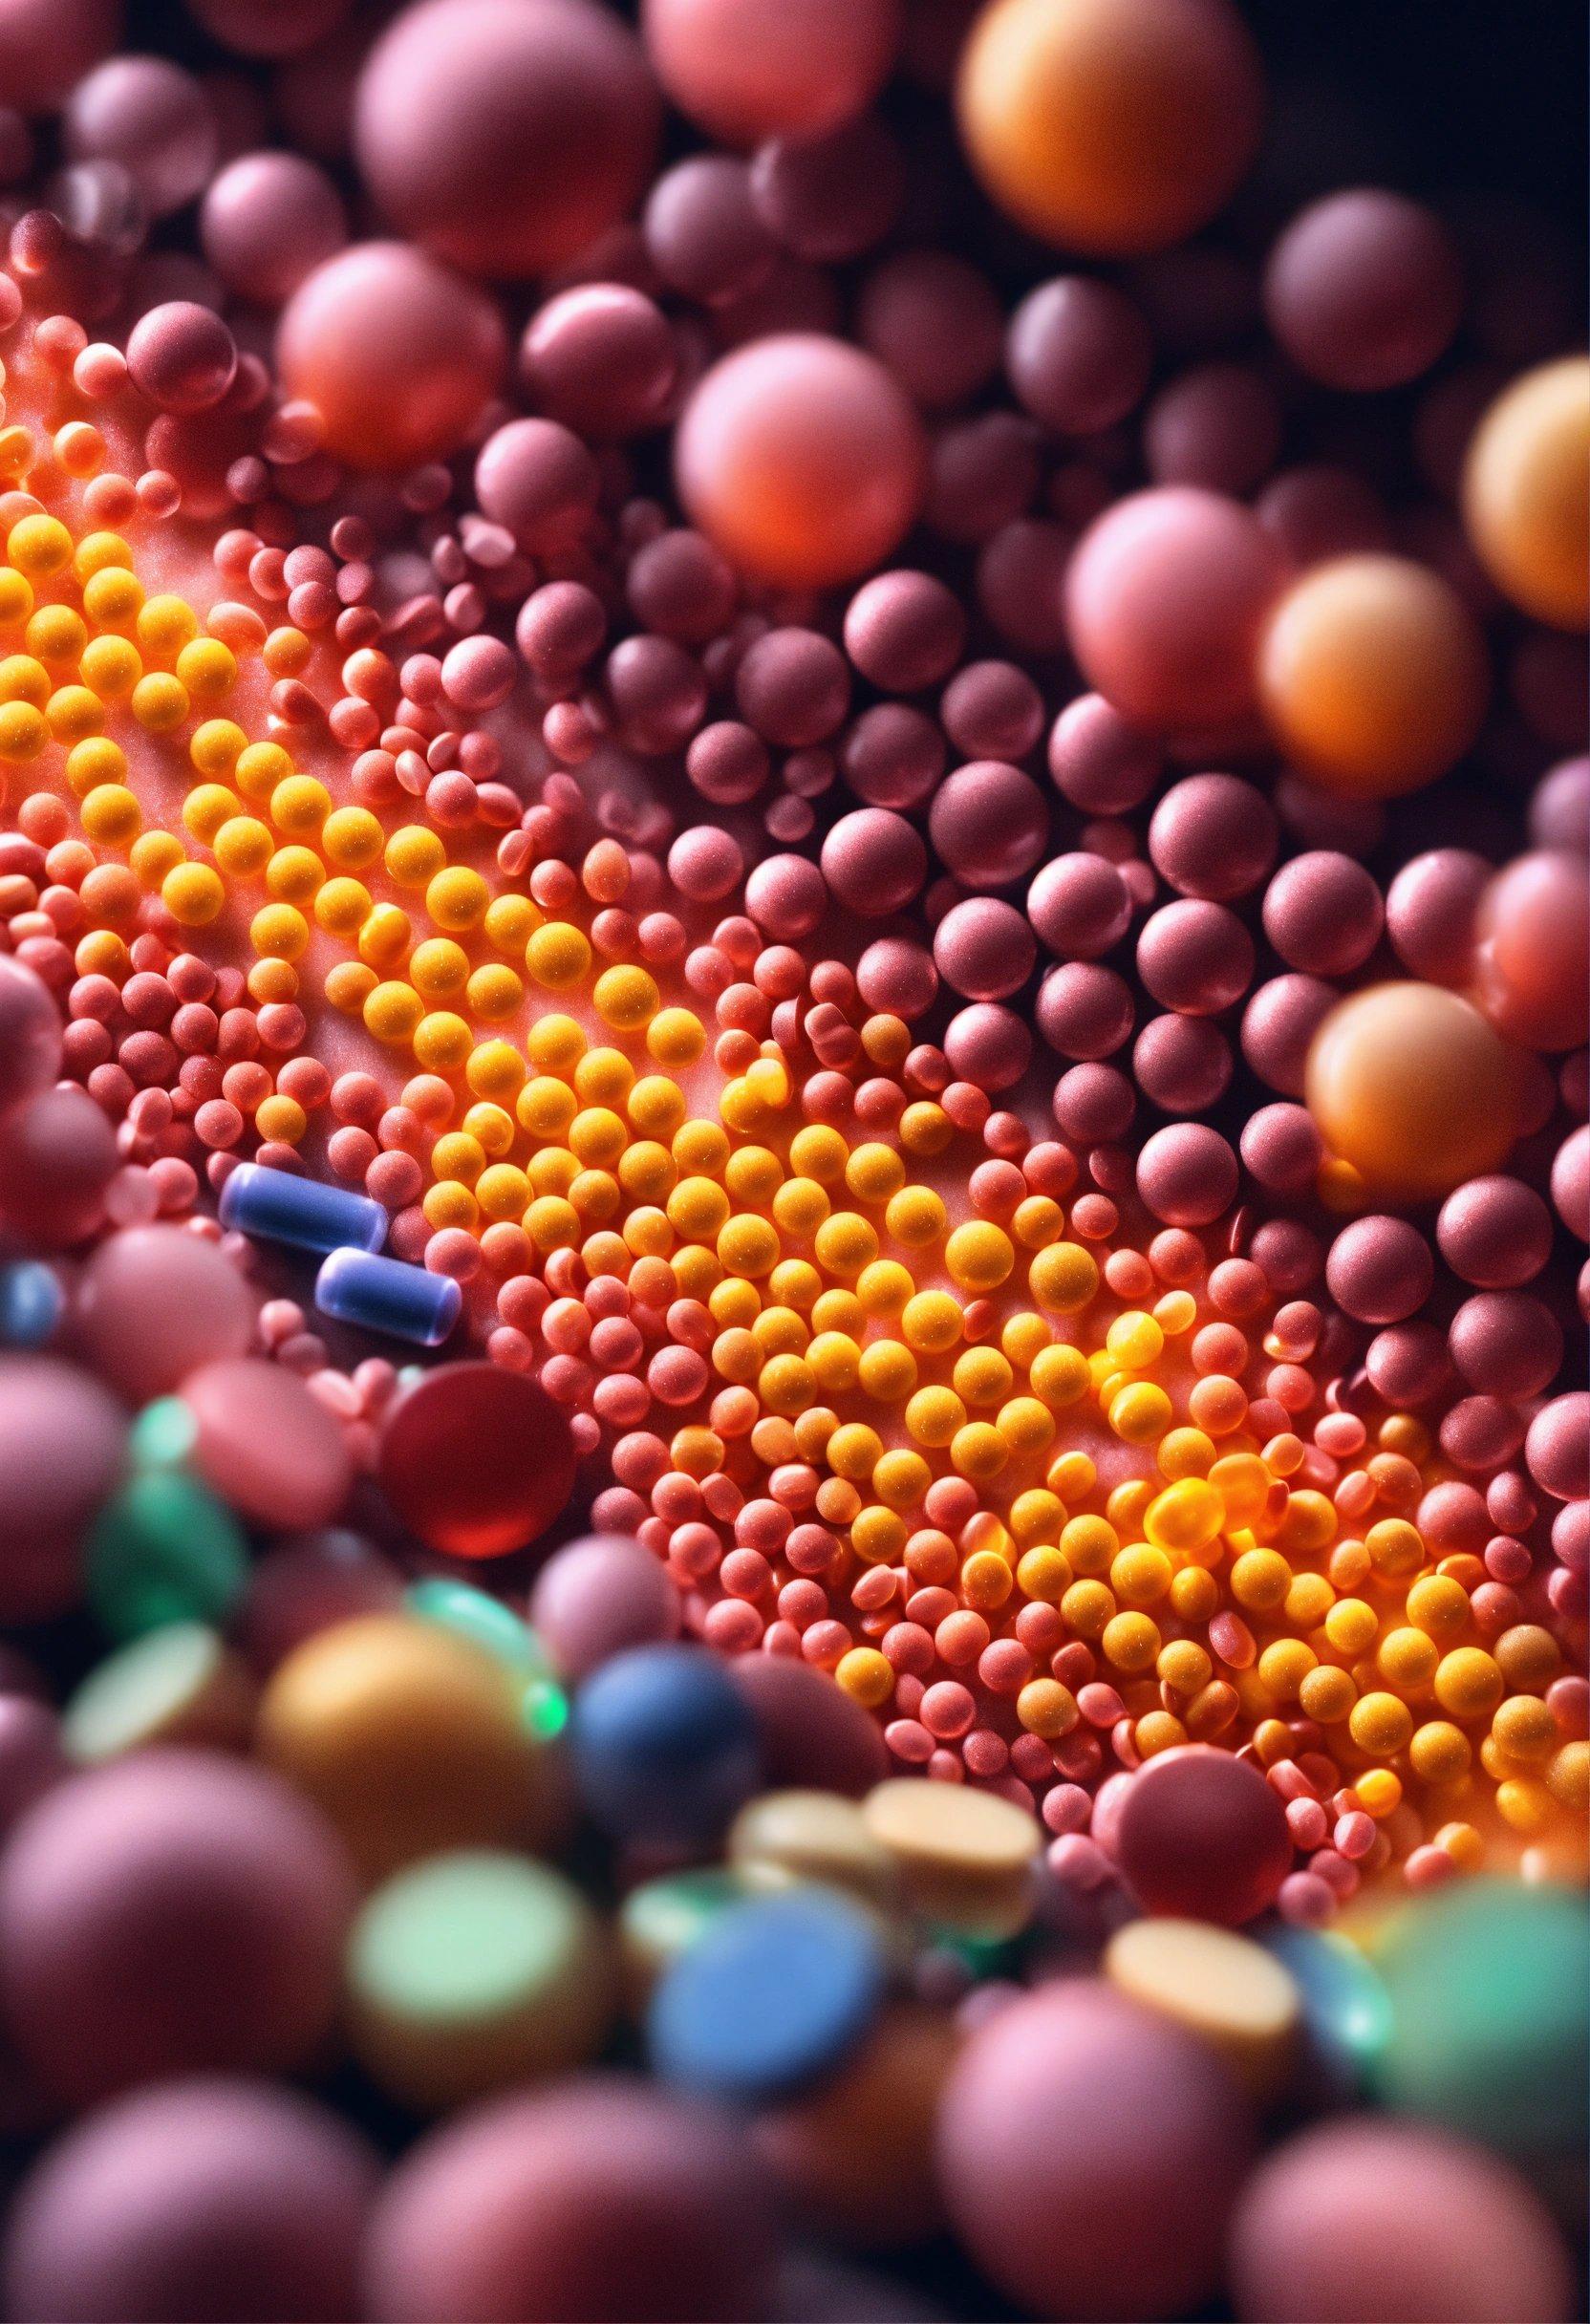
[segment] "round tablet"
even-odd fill
[[[115,1637],[134,1637],[174,1622],[221,1623],[235,1605],[247,1584],[248,1562],[245,1539],[227,1508],[181,1470],[151,1470],[134,1475],[100,1515],[90,1535],[86,1554],[87,1595],[97,1618]]]
[[[887,1982],[884,1956],[874,1921],[835,1895],[811,1891],[747,1901],[722,1913],[660,1979],[647,2017],[653,2063],[665,2080],[722,2098],[753,2103],[803,2086],[845,2059],[878,2013]]]
[[[307,1528],[328,1523],[339,1511],[353,1482],[353,1467],[340,1426],[297,1374],[259,1358],[236,1357],[205,1364],[183,1382],[183,1398],[196,1423],[193,1465],[218,1495],[243,1516],[271,1528]]]
[[[229,1751],[247,1748],[256,1707],[256,1689],[247,1668],[215,1630],[199,1622],[166,1622],[109,1655],[90,1671],[69,1699],[62,1715],[62,1736],[70,1756],[79,1765],[92,1766],[158,1745],[182,1745]]]
[[[1257,2095],[1270,2095],[1284,2078],[1294,2053],[1301,2014],[1298,1989],[1282,1964],[1249,1939],[1204,1922],[1150,1917],[1129,1923],[1112,1937],[1104,1955],[1105,1972],[1121,1992],[1178,2023],[1218,2051],[1246,2088]]]
[[[360,2242],[378,2176],[377,2160],[363,2139],[328,2110],[297,2093],[252,2081],[203,2078],[140,2091],[88,2117],[47,2149],[17,2190],[4,2262],[9,2313],[34,2317],[117,2317],[128,2324],[204,2324],[242,2313],[328,2323],[361,2313],[357,2281]]]
[[[74,1303],[74,1339],[93,1369],[136,1406],[180,1388],[185,1377],[206,1362],[244,1356],[251,1343],[258,1302],[241,1272],[216,1246],[178,1227],[152,1225],[125,1230],[100,1245],[85,1266]]]
[[[867,1828],[894,1862],[908,1897],[918,1911],[943,1926],[972,1936],[995,1939],[1012,1936],[1029,1921],[1034,1907],[1033,1871],[1043,1837],[1032,1814],[993,1793],[909,1777],[889,1779],[870,1792],[863,1806]]]
[[[893,1860],[869,1828],[861,1806],[843,1796],[812,1790],[767,1791],[748,1803],[736,1818],[725,1840],[725,1857],[749,1887],[775,1888],[814,1882],[850,1893],[882,1908],[893,1903],[897,1883]]]
[[[369,1899],[354,1927],[348,1957],[353,2047],[372,2078],[406,2104],[419,2110],[440,2109],[505,2086],[571,2069],[591,2057],[606,2030],[612,2008],[611,1962],[604,1929],[579,1891],[554,1871],[517,1855],[483,1850],[439,1855],[398,1874]]]
[[[1225,2226],[1254,2145],[1249,2113],[1228,2070],[1210,2049],[1095,1980],[1050,1983],[1010,2002],[972,2034],[948,2080],[939,2116],[938,2169],[951,2220],[973,2257],[1005,2296],[1032,2314],[1057,2319],[1170,2316],[1201,2309],[1219,2284]]]
[[[1583,2137],[1583,2093],[1590,2065],[1590,1927],[1579,1897],[1564,1889],[1484,1880],[1444,1892],[1391,1926],[1376,1957],[1390,2007],[1390,2029],[1374,2075],[1377,2093],[1392,2107],[1429,2116],[1447,2127],[1520,2157],[1569,2152]]]
[[[465,1361],[429,1371],[393,1404],[381,1431],[376,1479],[401,1521],[431,1548],[465,1558],[493,1558],[535,1540],[560,1516],[573,1487],[575,1456],[567,1418],[537,1383],[485,1361]]]
[[[269,1681],[259,1711],[258,1749],[332,1817],[361,1868],[375,1877],[439,1850],[503,1842],[531,1831],[546,1793],[540,1759],[521,1713],[521,1689],[508,1667],[484,1647],[434,1622],[379,1613],[320,1631],[286,1657]]]
[[[587,1811],[611,1835],[662,1845],[697,1845],[716,1840],[729,1818],[757,1786],[761,1771],[754,1718],[720,1660],[698,1646],[658,1645],[613,1657],[590,1679],[577,1698],[570,1729],[575,1774]]]
[[[1326,2324],[1549,2324],[1572,2313],[1571,2262],[1552,2219],[1525,2181],[1490,2153],[1407,2122],[1363,2118],[1317,2125],[1289,2141],[1261,2164],[1243,2192],[1233,2225],[1231,2270],[1237,2315],[1253,2324],[1288,2324],[1301,2316]]]
[[[1125,1788],[1114,1824],[1114,1853],[1124,1878],[1145,1911],[1239,1926],[1271,1905],[1293,1864],[1293,1845],[1280,1798],[1256,1768],[1213,1747],[1190,1746],[1162,1753],[1136,1773]]]
[[[548,2318],[672,2316],[727,2323],[768,2313],[774,2230],[767,2179],[734,2124],[629,2076],[571,2079],[544,2096],[514,2096],[475,2109],[419,2142],[388,2180],[376,2210],[365,2259],[365,2311],[376,2324],[459,2324],[483,2316]]]
[[[0,1970],[9,2023],[25,2055],[51,2091],[78,2105],[149,2077],[202,2070],[289,2071],[309,2060],[328,2034],[339,1993],[343,1944],[354,1907],[353,1882],[333,1834],[313,1807],[263,1769],[217,1755],[152,1751],[79,1776],[47,1794],[16,1829],[0,1868]]]

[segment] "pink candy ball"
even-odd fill
[[[26,113],[49,113],[117,47],[121,32],[122,0],[9,0],[0,14],[0,84],[7,103]]]
[[[1050,732],[1047,754],[1050,775],[1061,794],[1081,812],[1091,815],[1115,815],[1128,812],[1147,799],[1158,781],[1163,764],[1163,751],[1156,739],[1130,726],[1116,709],[1099,694],[1077,697],[1057,718]]]
[[[306,1529],[326,1524],[339,1513],[353,1481],[353,1464],[338,1423],[296,1374],[254,1357],[212,1361],[185,1378],[182,1392],[198,1427],[193,1464],[206,1482],[247,1518],[278,1529]]]
[[[390,241],[356,245],[318,267],[296,290],[278,325],[276,354],[285,389],[318,407],[331,451],[355,468],[395,471],[456,454],[503,377],[507,358],[506,335],[495,305],[481,292],[416,249]]]
[[[217,127],[205,92],[196,77],[162,56],[122,54],[98,66],[73,88],[62,117],[62,142],[67,158],[73,161],[111,161],[125,168],[148,211],[160,218],[181,208],[201,192],[215,169],[218,154]]]
[[[118,1163],[115,1132],[105,1113],[87,1091],[72,1083],[42,1089],[0,1117],[0,1228],[9,1229],[27,1249],[45,1252],[68,1249],[91,1234],[103,1217],[105,1194]]]
[[[235,295],[269,310],[282,306],[314,269],[339,251],[348,237],[343,201],[333,182],[316,163],[293,153],[261,152],[244,155],[225,167],[206,188],[200,215],[200,238],[207,264]]]
[[[1072,649],[1087,680],[1127,719],[1151,729],[1198,729],[1240,720],[1254,708],[1256,656],[1262,624],[1285,574],[1280,550],[1248,509],[1213,492],[1183,486],[1169,486],[1129,496],[1098,519],[1078,546],[1066,577],[1066,614]]]
[[[1116,287],[1088,276],[1056,277],[1028,293],[1011,316],[1005,342],[1005,368],[1018,400],[1040,423],[1061,435],[1090,436],[1116,425],[1141,400],[1154,358],[1151,335],[1140,310]]]
[[[973,1001],[999,1001],[1019,991],[1030,974],[1036,959],[1036,944],[1027,918],[1010,905],[992,898],[975,896],[952,907],[935,931],[934,958],[940,975],[952,990]]]
[[[374,47],[359,80],[355,110],[355,144],[367,185],[385,214],[437,255],[476,273],[523,281],[565,265],[627,213],[648,182],[660,117],[655,92],[634,35],[615,14],[589,0],[425,0],[402,12]]]
[[[1391,944],[1409,974],[1424,980],[1452,986],[1466,985],[1473,972],[1478,909],[1493,869],[1482,856],[1461,849],[1442,848],[1416,856],[1398,872],[1386,893],[1386,923]]]
[[[60,1071],[61,1029],[58,1012],[47,987],[32,972],[10,956],[0,955],[0,1109],[11,1107],[48,1087]]]
[[[1364,964],[1378,942],[1385,916],[1380,892],[1371,874],[1352,857],[1330,850],[1313,850],[1293,857],[1275,873],[1266,890],[1262,914],[1264,930],[1273,947],[1289,968],[1321,977],[1343,977]]]
[[[772,138],[827,130],[859,113],[880,87],[892,62],[901,29],[900,0],[642,0],[641,31],[654,66],[670,98],[693,122],[725,143],[749,147]]]
[[[591,1536],[558,1549],[541,1570],[530,1596],[529,1618],[555,1668],[566,1681],[576,1682],[617,1652],[677,1637],[680,1625],[679,1595],[663,1563],[640,1543],[622,1536]]]
[[[1531,1475],[1546,1494],[1560,1501],[1581,1500],[1590,1496],[1590,1394],[1578,1391],[1559,1396],[1543,1407],[1531,1422],[1525,1444],[1525,1458]]]
[[[1015,766],[996,760],[980,760],[962,766],[945,780],[935,795],[929,816],[930,838],[941,863],[957,879],[971,887],[993,888],[1007,885],[1031,871],[1042,855],[1048,836],[1048,813],[1037,785]]]
[[[1386,1215],[1373,1215],[1354,1220],[1336,1236],[1325,1266],[1328,1290],[1343,1312],[1358,1322],[1380,1325],[1397,1323],[1413,1315],[1429,1297],[1434,1279],[1433,1261],[1428,1241],[1409,1222]]]
[[[238,354],[233,334],[222,319],[206,308],[185,301],[171,301],[153,308],[134,326],[126,349],[128,368],[135,385],[159,410],[188,415],[205,410],[222,401],[236,376]]]
[[[520,351],[520,372],[532,397],[552,417],[586,435],[622,440],[659,423],[675,388],[678,372],[678,350],[672,327],[658,307],[640,291],[620,284],[599,283],[577,286],[551,298],[527,324]]]
[[[1238,1188],[1237,1159],[1224,1137],[1201,1123],[1179,1123],[1159,1130],[1147,1140],[1136,1161],[1137,1191],[1152,1216],[1167,1225],[1189,1228],[1210,1225],[1232,1206]]]
[[[1520,1180],[1497,1173],[1470,1180],[1452,1191],[1442,1205],[1436,1223],[1438,1246],[1449,1266],[1462,1280],[1487,1291],[1513,1288],[1532,1280],[1548,1262],[1552,1241],[1551,1213],[1538,1194]],[[1590,1130],[1577,1133],[1590,1141]]]
[[[841,817],[824,840],[820,859],[822,872],[833,895],[844,908],[863,917],[885,917],[907,907],[920,892],[927,871],[927,850],[917,830],[901,816],[887,809],[866,807]]]
[[[1165,1006],[1192,1016],[1214,1015],[1235,1004],[1248,989],[1254,967],[1254,945],[1243,924],[1226,907],[1194,899],[1184,899],[1162,907],[1146,922],[1137,939],[1137,970],[1148,991]]]
[[[120,1480],[125,1452],[126,1414],[94,1379],[51,1357],[0,1355],[0,1469],[6,1479],[6,1522],[0,1543],[0,1613],[7,1622],[19,1623],[55,1616],[75,1603],[80,1592],[80,1549],[85,1529]]]
[[[1219,903],[1228,902],[1257,887],[1274,862],[1278,843],[1278,826],[1270,803],[1253,785],[1226,773],[1192,774],[1169,787],[1156,806],[1149,825],[1148,848],[1150,860],[1163,878],[1184,895]]]
[[[253,1335],[258,1302],[240,1271],[214,1244],[181,1228],[156,1225],[127,1230],[102,1243],[83,1269],[73,1310],[73,1341],[97,1372],[135,1407],[178,1388],[188,1374],[205,1362],[246,1354]]]
[[[1132,914],[1132,896],[1119,870],[1102,855],[1075,852],[1056,857],[1038,871],[1027,893],[1026,909],[1032,928],[1047,949],[1063,959],[1090,960],[1104,956],[1126,935]]]
[[[1282,234],[1270,254],[1264,283],[1265,308],[1272,331],[1301,372],[1327,386],[1364,393],[1405,385],[1427,371],[1446,349],[1462,315],[1463,289],[1458,258],[1445,226],[1430,210],[1399,195],[1377,189],[1356,189],[1328,196],[1302,212]]]

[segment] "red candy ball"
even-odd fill
[[[537,1539],[560,1515],[573,1487],[575,1457],[567,1418],[537,1383],[486,1362],[466,1361],[434,1369],[393,1404],[382,1430],[376,1471],[378,1482],[399,1519],[431,1548],[465,1558],[494,1558]]]
[[[1240,1926],[1270,1907],[1292,1867],[1293,1844],[1279,1796],[1257,1770],[1225,1752],[1190,1745],[1159,1754],[1129,1779],[1113,1820],[1113,1850],[1123,1876],[1145,1911]]]

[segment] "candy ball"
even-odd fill
[[[0,17],[0,81],[8,104],[27,113],[50,112],[118,45],[123,12],[118,0],[11,0]]]
[[[588,1811],[610,1833],[655,1842],[698,1844],[715,1838],[757,1783],[760,1762],[754,1716],[720,1660],[698,1646],[659,1645],[632,1650],[607,1661],[588,1681],[577,1699],[570,1732],[576,1777]]]
[[[355,468],[399,470],[457,453],[505,373],[506,335],[496,307],[483,293],[416,249],[392,241],[359,244],[318,266],[295,290],[279,322],[275,353],[285,389],[317,406],[329,448]]]
[[[638,47],[617,15],[586,0],[425,0],[403,11],[374,47],[359,80],[355,108],[355,148],[371,194],[395,224],[440,257],[476,273],[520,280],[538,276],[573,259],[633,206],[649,179],[658,125],[657,98]]]
[[[863,111],[891,70],[901,32],[900,0],[642,0],[641,31],[652,62],[671,100],[696,124],[722,142],[749,147],[772,138],[806,135],[831,128]]]
[[[580,284],[551,299],[530,319],[520,347],[520,370],[526,384],[549,416],[591,437],[622,439],[647,429],[661,419],[678,377],[678,353],[673,330],[659,308],[642,293],[620,284]]]
[[[315,163],[294,153],[262,152],[242,156],[223,169],[205,190],[200,215],[200,235],[205,260],[232,292],[255,304],[273,309],[284,304],[312,271],[341,249],[347,238],[347,220],[341,197],[333,180]]]
[[[1232,2270],[1237,2315],[1253,2324],[1281,2324],[1304,2315],[1326,2324],[1550,2324],[1570,2312],[1569,2257],[1551,2217],[1524,2180],[1485,2150],[1407,2122],[1365,2117],[1314,2126],[1294,2138],[1260,2164],[1242,2194],[1233,2224]]]
[[[1356,189],[1325,197],[1297,217],[1275,245],[1267,264],[1263,295],[1271,330],[1300,371],[1328,387],[1364,392],[1404,386],[1427,371],[1450,344],[1462,312],[1463,286],[1457,254],[1443,223],[1426,206],[1382,189]]]
[[[723,358],[707,373],[684,411],[674,450],[679,494],[694,520],[731,560],[761,580],[790,589],[813,589],[851,579],[887,557],[908,528],[918,504],[925,462],[919,422],[890,373],[870,355],[814,334],[793,333],[763,337]]]
[[[1497,1167],[1513,1144],[1516,1099],[1514,1061],[1498,1036],[1469,1001],[1435,985],[1403,981],[1369,987],[1341,1002],[1321,1023],[1308,1053],[1305,1098],[1330,1151],[1350,1163],[1372,1192],[1416,1197],[1443,1196],[1456,1185]]]
[[[125,1458],[126,1417],[111,1396],[91,1377],[52,1358],[29,1354],[0,1357],[0,1471],[5,1476],[5,1525],[0,1537],[0,1610],[11,1623],[52,1617],[72,1605],[81,1593],[80,1554],[85,1531],[120,1479]]]
[[[1198,230],[1221,208],[1244,174],[1257,142],[1263,104],[1258,58],[1236,10],[1214,0],[995,0],[980,12],[959,59],[956,107],[970,160],[997,204],[1043,241],[1096,256],[1121,257],[1162,248]]]
[[[774,2236],[768,2189],[738,2126],[630,2077],[568,2080],[547,2096],[516,2096],[472,2110],[419,2142],[386,2183],[373,2222],[366,2262],[366,2312],[379,2324],[443,2324],[479,2316],[617,2317],[655,2315],[733,2321],[766,2313]]]
[[[295,1649],[276,1669],[261,1702],[260,1752],[330,1816],[363,1872],[378,1877],[397,1865],[445,1848],[493,1844],[528,1835],[543,1783],[522,1711],[523,1686],[505,1662],[438,1623],[377,1613],[323,1629]]]
[[[11,956],[0,956],[0,1110],[11,1107],[48,1087],[59,1073],[61,1053],[60,1019],[44,982]]]
[[[1354,1220],[1341,1231],[1332,1245],[1326,1267],[1326,1285],[1343,1313],[1362,1323],[1383,1325],[1405,1322],[1424,1304],[1433,1285],[1433,1260],[1426,1238],[1408,1221],[1386,1216],[1373,1215]]]
[[[325,1525],[340,1511],[353,1480],[353,1468],[340,1425],[296,1374],[256,1357],[222,1357],[206,1363],[183,1379],[183,1396],[196,1426],[193,1465],[216,1493],[246,1517],[277,1529]]]
[[[737,1659],[730,1668],[733,1680],[752,1710],[764,1785],[769,1789],[811,1788],[860,1797],[890,1772],[879,1723],[826,1673],[804,1662],[760,1653]]]
[[[1005,367],[1018,399],[1034,419],[1061,435],[1089,436],[1118,423],[1141,399],[1152,366],[1153,345],[1148,324],[1139,310],[1116,287],[1086,276],[1062,276],[1040,286],[1026,296],[1011,317],[1005,346]]]
[[[127,1230],[100,1245],[83,1271],[74,1306],[74,1338],[97,1372],[136,1407],[177,1388],[187,1375],[208,1361],[244,1355],[252,1339],[257,1302],[243,1274],[213,1244],[179,1228],[157,1225]]]
[[[1585,512],[1590,483],[1590,361],[1575,355],[1539,367],[1512,383],[1491,405],[1470,445],[1463,482],[1463,513],[1471,541],[1493,582],[1518,609],[1559,629],[1583,630],[1590,611],[1590,520]]]
[[[1164,2316],[1196,2309],[1211,2298],[1220,2278],[1224,2229],[1252,2149],[1252,2129],[1230,2072],[1200,2042],[1093,1982],[1056,1982],[1014,1999],[972,2034],[947,2082],[940,2112],[938,2150],[941,2182],[951,2219],[978,2263],[1007,2297],[1031,2313],[1060,2319]]]
[[[555,1669],[565,1680],[580,1681],[604,1662],[632,1647],[666,1641],[677,1635],[680,1622],[679,1595],[665,1567],[652,1552],[626,1537],[596,1535],[573,1541],[557,1550],[541,1570],[531,1594],[529,1615],[534,1630]]]
[[[1534,1048],[1555,1051],[1581,1045],[1590,1027],[1590,893],[1584,862],[1566,850],[1544,850],[1515,858],[1487,887],[1477,919],[1482,943],[1476,990],[1487,1015],[1504,1036]]]
[[[85,1089],[73,1084],[42,1089],[0,1117],[0,1222],[29,1249],[45,1252],[68,1249],[91,1234],[102,1219],[105,1192],[118,1161],[115,1132],[109,1118]]]
[[[376,1474],[398,1518],[432,1548],[470,1559],[496,1557],[538,1539],[561,1513],[573,1487],[575,1455],[566,1416],[538,1384],[485,1361],[450,1364],[428,1373],[393,1404],[383,1422]]]
[[[204,411],[223,400],[237,373],[237,345],[226,324],[206,307],[180,299],[156,306],[140,318],[127,340],[127,365],[135,386],[161,411],[188,414]]]
[[[1486,654],[1476,624],[1450,585],[1428,569],[1397,556],[1365,554],[1338,558],[1311,570],[1280,598],[1266,628],[1258,660],[1258,691],[1277,743],[1301,770],[1328,790],[1355,799],[1386,799],[1422,787],[1451,768],[1475,740],[1489,688]]]
[[[62,115],[62,144],[68,160],[75,161],[109,161],[125,169],[148,213],[161,218],[183,207],[202,190],[216,167],[218,141],[214,115],[203,85],[190,74],[162,56],[120,54],[108,59],[73,86]]]
[[[308,2061],[329,2032],[340,1990],[341,1953],[354,1908],[354,1885],[333,1832],[312,1805],[267,1770],[214,1754],[143,1752],[77,1777],[47,1794],[14,1832],[0,1871],[0,1934],[7,2015],[20,2045],[50,2089],[77,2105],[154,2076],[191,2071],[289,2071]]]
[[[958,768],[936,788],[929,814],[929,831],[933,846],[946,870],[967,886],[984,888],[1005,886],[1031,871],[1043,852],[1048,831],[1048,816],[1042,794],[1030,779],[1014,766],[997,760],[980,760]]]
[[[312,48],[337,29],[350,11],[351,0],[276,0],[264,11],[247,0],[187,0],[189,11],[214,39],[242,55],[253,58],[273,59],[295,56]]]
[[[1236,502],[1194,487],[1171,486],[1133,495],[1116,504],[1090,527],[1074,553],[1066,577],[1065,601],[1071,646],[1086,678],[1127,721],[1150,728],[1206,728],[1242,718],[1253,707],[1256,659],[1262,628],[1284,574],[1279,550],[1254,516]]]
[[[1146,1912],[1240,1926],[1270,1907],[1292,1866],[1293,1845],[1279,1796],[1257,1769],[1222,1751],[1192,1745],[1160,1753],[1129,1779],[1113,1818],[1113,1853],[1126,1881]]]
[[[295,2092],[252,2081],[204,2077],[137,2092],[88,2117],[49,2147],[16,2192],[5,2259],[7,2306],[29,2316],[116,2316],[130,2324],[165,2324],[241,2313],[243,2300],[258,2315],[330,2320],[360,2313],[357,2277],[360,2243],[378,2175],[377,2159],[362,2139],[330,2111]]]
[[[906,908],[920,892],[927,870],[927,850],[917,830],[901,816],[887,809],[867,807],[841,817],[825,838],[820,856],[821,869],[836,900],[847,910],[866,917],[887,916]]]
[[[1490,1174],[1458,1186],[1443,1204],[1437,1219],[1437,1237],[1443,1258],[1461,1280],[1486,1290],[1508,1289],[1531,1281],[1547,1263],[1553,1243],[1550,1209],[1536,1191],[1517,1178]]]
[[[1176,1228],[1210,1225],[1227,1211],[1235,1198],[1238,1183],[1237,1159],[1226,1138],[1201,1123],[1178,1123],[1152,1133],[1138,1156],[1136,1174],[1138,1192],[1153,1216]]]
[[[1148,848],[1152,866],[1183,895],[1214,902],[1228,902],[1257,887],[1274,862],[1279,839],[1277,819],[1268,799],[1253,786],[1229,774],[1213,772],[1192,775],[1172,785],[1158,801],[1149,824]]]

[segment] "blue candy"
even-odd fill
[[[1267,1931],[1262,1945],[1291,1974],[1300,1990],[1308,2051],[1332,2097],[1347,2098],[1360,2093],[1386,2046],[1392,2023],[1389,1999],[1377,1969],[1353,1944],[1331,1932],[1283,1925]]]
[[[63,1313],[64,1298],[58,1279],[50,1267],[36,1260],[22,1260],[0,1267],[0,1345],[22,1349],[39,1348],[50,1340]]]
[[[378,1251],[387,1235],[388,1219],[385,1210],[368,1197],[303,1176],[245,1162],[228,1174],[219,1201],[219,1217],[224,1228],[325,1254],[349,1246],[368,1254]]]
[[[761,1774],[758,1733],[751,1707],[718,1657],[700,1646],[658,1644],[615,1656],[590,1677],[577,1699],[570,1730],[576,1777],[586,1805],[594,1819],[614,1837],[641,1836],[665,1845],[710,1843],[756,1787]]]
[[[873,1922],[839,1896],[812,1890],[738,1904],[720,1914],[666,1972],[654,1996],[647,2024],[653,2059],[658,2075],[677,2085],[741,2103],[758,2104],[798,2088],[843,2061],[871,2026],[884,1998],[887,1977],[883,1950]]]
[[[319,1269],[315,1289],[316,1308],[333,1319],[428,1346],[437,1346],[450,1335],[462,1312],[462,1293],[454,1279],[359,1248],[344,1247],[332,1251]]]

